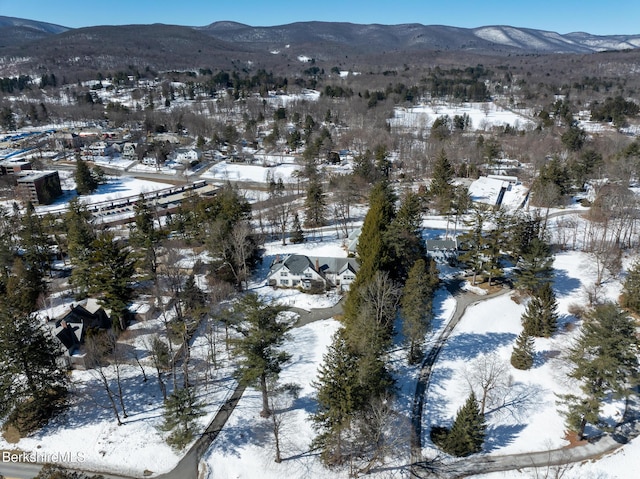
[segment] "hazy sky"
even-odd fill
[[[583,31],[594,34],[640,34],[640,0],[620,0],[614,3],[601,0],[539,0],[532,2],[513,0],[397,0],[393,1],[371,0],[326,0],[322,1],[262,0],[189,0],[185,1],[143,0],[0,0],[0,15],[44,21],[70,27],[101,25],[161,23],[196,26],[203,26],[219,20],[231,20],[255,26],[281,25],[298,21],[340,21],[358,23],[398,24],[403,23],[439,24],[463,27],[475,27],[489,25],[507,25],[540,29],[564,33]]]

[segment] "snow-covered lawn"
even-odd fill
[[[395,117],[390,120],[391,127],[400,127],[415,130],[423,128],[430,128],[438,117],[448,115],[450,119],[457,115],[461,116],[465,114],[470,117],[472,130],[485,130],[495,126],[502,126],[509,125],[517,129],[529,129],[536,125],[528,116],[527,112],[522,112],[505,109],[491,102],[486,103],[462,103],[458,105],[450,104],[429,104],[408,108],[395,108]]]
[[[271,167],[266,167],[258,165],[233,163],[223,161],[214,165],[201,175],[201,178],[206,179],[237,181],[246,181],[266,183],[270,174],[276,181],[281,178],[284,183],[296,183],[298,180],[295,173],[302,167],[294,164],[283,164]]]
[[[321,464],[315,452],[310,451],[310,445],[315,433],[309,419],[315,408],[313,382],[316,376],[318,367],[335,331],[340,327],[336,320],[323,320],[290,331],[291,340],[284,347],[292,356],[291,361],[284,367],[280,377],[280,383],[295,383],[302,387],[299,396],[283,413],[282,452],[283,462],[279,464],[274,463],[275,454],[271,420],[260,418],[261,402],[260,392],[249,387],[222,431],[201,462],[207,472],[206,477],[210,479],[252,479],[258,477],[262,479],[301,478],[305,477],[322,479],[336,478],[336,472],[325,469]]]
[[[10,444],[0,437],[0,448],[4,450],[16,450],[49,455],[69,453],[73,457],[79,458],[77,463],[64,465],[91,470],[108,471],[127,475],[142,476],[147,470],[157,474],[169,471],[175,467],[183,454],[175,451],[166,444],[163,434],[156,428],[162,424],[163,399],[155,376],[155,370],[144,357],[142,361],[149,379],[145,383],[138,365],[125,365],[120,368],[128,416],[119,427],[109,407],[107,397],[95,371],[73,371],[72,380],[75,386],[71,390],[71,405],[65,412],[32,436],[22,439],[16,444]],[[216,371],[215,380],[199,389],[199,399],[205,406],[206,415],[198,419],[201,431],[207,425],[223,403],[232,393],[236,383],[232,376],[229,367]],[[193,361],[204,361],[202,354],[206,349],[205,345],[196,343],[192,351]],[[115,377],[111,367],[108,373],[112,386],[115,390]],[[165,381],[170,381],[169,375],[165,374]]]
[[[585,304],[585,288],[590,286],[591,261],[588,255],[576,251],[557,254],[554,265],[556,270],[554,286],[558,301],[560,319],[559,330],[551,339],[537,338],[535,342],[536,356],[534,367],[528,371],[521,371],[512,367],[509,361],[515,339],[522,329],[520,318],[525,308],[525,304],[517,304],[509,294],[490,299],[469,307],[443,349],[433,370],[424,415],[424,435],[423,440],[425,457],[435,456],[436,451],[428,435],[431,426],[450,426],[457,411],[469,395],[467,379],[475,361],[492,354],[506,366],[511,379],[511,399],[518,398],[518,403],[510,407],[503,407],[493,411],[488,407],[488,428],[484,451],[501,455],[549,450],[567,445],[563,417],[558,413],[557,394],[575,392],[576,385],[567,380],[568,366],[561,356],[577,333],[579,321],[567,311],[571,304]],[[614,300],[620,292],[620,283],[611,281],[604,290],[604,297]],[[603,411],[612,420],[619,419],[619,404],[612,404]]]
[[[107,183],[98,186],[97,190],[93,194],[80,196],[79,200],[88,205],[116,200],[122,198],[135,198],[142,193],[146,193],[161,190],[169,187],[168,183],[163,183],[122,176],[124,177],[108,177]],[[77,195],[75,190],[76,186],[75,181],[71,172],[60,172],[63,195],[50,205],[43,205],[35,207],[38,213],[42,213],[58,211],[66,209],[67,203]]]

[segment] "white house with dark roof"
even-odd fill
[[[274,287],[312,289],[315,285],[324,288],[337,288],[343,291],[347,291],[356,277],[359,265],[355,258],[311,257],[295,254],[283,257],[276,257],[267,276],[267,284]]]

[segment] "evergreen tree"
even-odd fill
[[[640,314],[640,261],[636,261],[629,270],[623,286],[622,299],[622,306],[636,314]]]
[[[513,349],[511,357],[511,365],[517,369],[524,370],[530,369],[533,365],[535,353],[534,346],[534,339],[524,331],[516,338],[516,343]]]
[[[581,395],[570,394],[563,396],[566,408],[565,412],[567,427],[582,439],[587,422],[597,427],[603,427],[599,420],[599,411],[605,399],[611,395],[615,398],[627,397],[631,392],[639,371],[638,354],[640,350],[640,342],[636,334],[635,322],[614,303],[606,303],[597,306],[585,320],[581,333],[576,342],[570,349],[568,356],[573,368],[569,376],[581,382]]]
[[[6,252],[5,260],[12,262],[10,271],[4,270],[10,274],[2,278],[1,283],[6,294],[6,302],[13,308],[22,313],[28,314],[37,309],[40,296],[46,292],[46,283],[44,279],[44,274],[49,268],[51,252],[48,236],[45,232],[43,219],[36,214],[32,204],[28,202],[25,214],[20,217],[19,221],[8,223],[18,227],[18,231],[8,232],[6,239],[10,248],[13,243],[12,237],[17,236],[15,247],[20,246],[22,253],[19,257],[15,256],[17,250]]]
[[[435,202],[438,209],[442,213],[446,213],[450,210],[454,196],[454,187],[452,183],[454,176],[454,170],[446,155],[443,148],[436,159],[432,176],[432,181],[429,187],[429,195]]]
[[[388,269],[391,256],[387,244],[384,240],[384,233],[395,217],[395,205],[396,197],[387,181],[381,181],[374,186],[369,197],[369,209],[365,217],[358,243],[356,249],[361,264],[356,281],[360,284],[364,284],[374,276],[377,271]]]
[[[0,417],[5,418],[25,435],[40,427],[63,406],[68,384],[68,375],[58,364],[59,349],[50,333],[40,321],[26,313],[12,309],[3,301],[0,305],[0,365]]]
[[[151,278],[155,277],[157,266],[157,256],[156,251],[162,238],[162,233],[156,228],[154,219],[150,208],[142,196],[139,199],[134,205],[134,221],[131,225],[129,240],[131,245],[135,247],[135,251],[140,269],[148,274]]]
[[[432,317],[432,310],[433,290],[437,280],[437,272],[432,268],[428,272],[425,260],[420,258],[414,264],[409,273],[404,289],[401,302],[403,322],[402,326],[405,339],[409,346],[408,359],[410,364],[417,364],[422,357],[425,334],[429,329]]]
[[[538,237],[532,238],[528,247],[523,253],[515,268],[515,282],[516,286],[519,290],[531,293],[535,291],[542,286],[551,282],[553,275],[553,257],[547,243]]]
[[[111,233],[104,233],[93,242],[93,253],[90,259],[92,267],[90,292],[98,297],[104,307],[111,310],[111,316],[115,327],[124,330],[126,326],[126,312],[129,301],[132,299],[133,291],[130,284],[135,271],[134,262],[131,256],[130,249],[114,239]]]
[[[358,317],[361,300],[359,289],[372,280],[378,271],[389,271],[392,255],[384,238],[385,232],[395,217],[395,212],[394,208],[396,197],[387,181],[381,181],[374,186],[369,196],[369,210],[366,215],[356,249],[357,254],[360,260],[360,268],[354,282],[351,286],[345,305],[345,318],[347,322]]]
[[[460,236],[460,240],[463,250],[459,257],[460,261],[466,264],[473,272],[473,284],[475,284],[477,275],[482,272],[485,260],[486,239],[483,233],[485,224],[488,218],[488,212],[486,208],[480,207],[475,207],[473,211],[473,217],[464,224],[470,228],[466,233]]]
[[[482,446],[484,442],[486,427],[484,415],[481,412],[474,393],[472,392],[464,405],[458,412],[453,424],[446,437],[444,445],[444,451],[458,457],[468,456],[468,455],[482,451]]]
[[[485,234],[485,248],[484,253],[485,261],[482,268],[488,277],[488,285],[491,286],[493,279],[503,275],[503,269],[501,265],[502,252],[508,241],[505,233],[507,228],[506,226],[508,218],[504,211],[500,210],[494,212],[492,217],[493,227]]]
[[[391,259],[389,263],[389,272],[392,278],[401,282],[405,281],[409,270],[417,260],[426,256],[425,246],[421,236],[422,230],[422,207],[419,195],[410,191],[404,198],[394,219],[383,236],[383,240],[388,247]]]
[[[333,340],[323,358],[323,362],[319,369],[317,379],[313,384],[317,392],[316,397],[318,404],[317,412],[313,416],[314,427],[320,432],[314,440],[315,445],[322,448],[322,457],[325,463],[332,465],[343,463],[346,448],[344,442],[353,414],[360,405],[361,397],[357,377],[357,358],[348,347],[343,328],[334,334]]]
[[[510,217],[511,226],[509,229],[508,241],[506,247],[509,251],[513,262],[517,263],[522,257],[526,253],[531,249],[533,238],[540,238],[541,222],[540,218],[534,217],[527,214],[517,214]]]
[[[38,309],[38,300],[46,289],[46,285],[40,273],[37,269],[29,267],[23,259],[17,258],[14,261],[13,266],[6,281],[4,302],[14,310],[23,314],[28,314]]]
[[[6,131],[11,131],[16,129],[16,123],[15,116],[10,106],[4,105],[0,111],[0,126]]]
[[[183,449],[194,437],[194,432],[198,425],[198,418],[204,415],[203,405],[197,401],[194,387],[188,387],[175,390],[165,401],[165,410],[163,414],[163,423],[160,428],[163,432],[169,432],[167,439],[168,444],[178,450]]]
[[[527,335],[541,337],[551,337],[557,329],[557,322],[558,318],[557,309],[557,303],[554,292],[549,283],[544,283],[533,295],[527,305],[526,309],[521,318],[523,324],[524,330]]]
[[[78,195],[84,195],[91,194],[98,186],[97,182],[91,172],[85,161],[78,157],[76,159],[76,169],[75,173],[76,189]]]
[[[290,236],[290,242],[293,244],[299,244],[305,241],[304,233],[301,226],[298,213],[296,212],[294,216],[293,224],[292,229]]]
[[[187,312],[193,314],[199,311],[201,312],[206,303],[206,294],[196,285],[195,276],[192,272],[187,278],[183,289],[181,292],[183,306]]]
[[[326,204],[325,197],[320,179],[316,176],[315,176],[310,179],[307,190],[307,194],[305,202],[305,225],[308,227],[315,227],[324,226],[326,223]]]
[[[254,293],[244,295],[234,307],[232,325],[240,333],[240,337],[234,340],[237,354],[241,356],[240,367],[238,373],[240,381],[245,384],[256,384],[262,395],[262,417],[269,417],[271,413],[268,400],[269,394],[268,386],[280,373],[282,365],[290,359],[290,355],[280,350],[287,336],[290,325],[280,317],[280,313],[285,309],[281,306],[265,303]]]
[[[79,298],[85,297],[89,289],[90,285],[91,268],[90,259],[93,253],[93,243],[96,238],[94,229],[91,223],[91,216],[84,203],[80,202],[77,198],[73,198],[69,203],[67,212],[64,217],[67,230],[67,249],[73,265],[70,281],[77,290],[76,296]]]

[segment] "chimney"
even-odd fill
[[[319,261],[317,257],[315,260],[315,268],[317,272],[321,272],[320,271]]]

